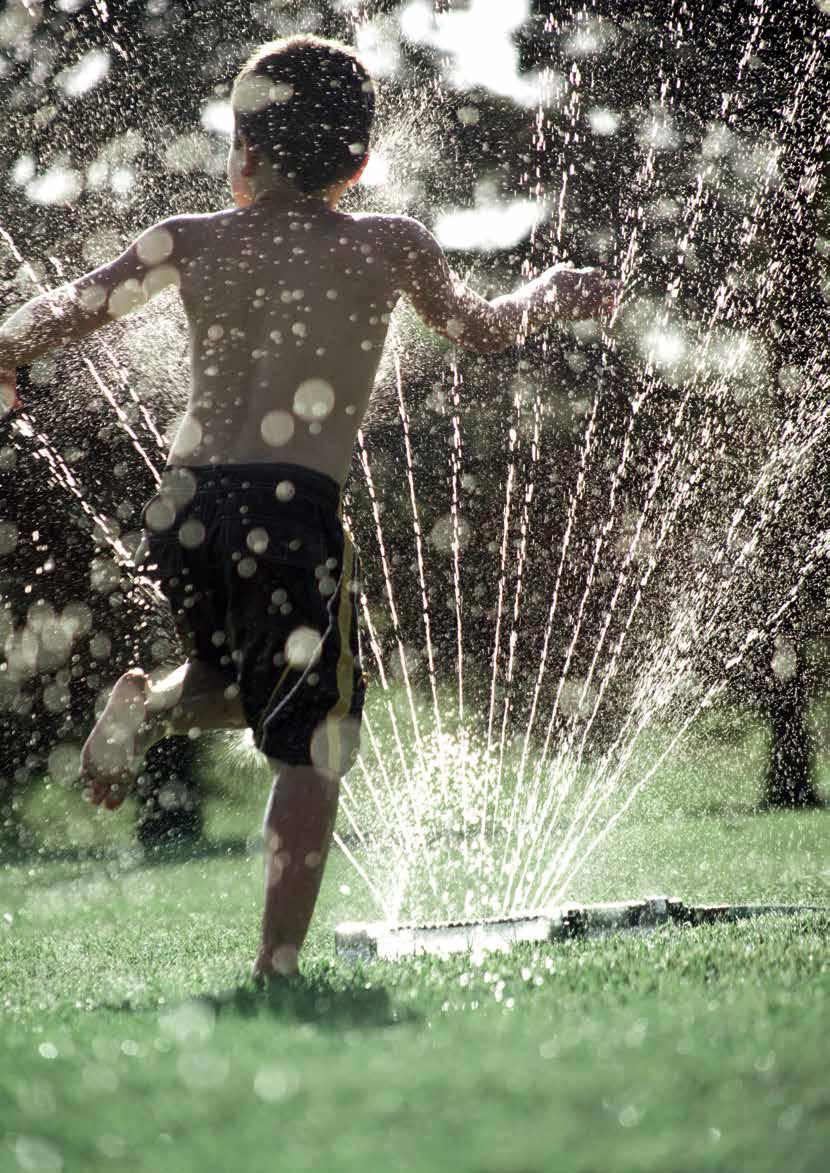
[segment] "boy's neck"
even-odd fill
[[[252,202],[257,205],[267,203],[273,206],[288,209],[310,210],[308,211],[322,210],[328,206],[327,201],[320,197],[305,195],[299,192],[291,193],[280,190],[266,190],[256,194]]]
[[[272,206],[288,209],[298,209],[310,211],[327,209],[334,210],[341,194],[339,191],[330,190],[317,193],[306,193],[287,180],[259,189],[254,188],[251,199],[254,204],[267,203]]]

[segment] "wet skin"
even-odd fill
[[[349,215],[336,210],[340,196],[356,177],[318,195],[304,195],[286,181],[272,176],[257,153],[243,143],[230,151],[228,172],[236,207],[209,214],[174,216],[148,229],[120,257],[49,295],[30,302],[0,328],[0,371],[23,363],[65,341],[77,339],[139,307],[162,289],[177,286],[188,321],[191,379],[187,408],[168,457],[168,465],[264,462],[293,462],[326,474],[342,485],[348,470],[355,439],[370,396],[392,312],[401,294],[408,298],[429,327],[467,348],[484,352],[501,350],[545,321],[586,316],[611,308],[616,288],[600,270],[556,266],[512,294],[487,302],[457,279],[436,240],[420,223],[405,216]]]

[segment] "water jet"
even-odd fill
[[[603,264],[622,279],[627,294],[611,330],[590,321],[532,340],[517,335],[521,353],[479,367],[425,340],[404,313],[396,321],[377,390],[378,417],[362,430],[345,505],[364,551],[366,662],[374,681],[361,762],[342,787],[340,848],[372,895],[383,931],[474,925],[515,936],[524,909],[560,909],[574,879],[705,712],[735,695],[737,678],[789,667],[774,641],[822,592],[830,545],[821,485],[829,425],[826,360],[817,323],[825,294],[810,280],[821,163],[821,19],[787,21],[762,2],[737,21],[722,52],[712,53],[709,20],[669,4],[664,18],[586,27],[577,11],[527,27],[541,72],[521,72],[515,43],[506,40],[473,105],[457,88],[474,53],[506,36],[462,7],[401,28],[401,39],[445,49],[432,84],[410,80],[390,48],[389,114],[374,147],[382,168],[353,195],[355,210],[424,213],[482,290],[506,285],[518,256],[528,276],[568,256]],[[33,373],[54,398],[49,411],[23,386],[24,409],[1,433],[0,466],[16,467],[14,517],[0,519],[0,557],[15,550],[16,592],[1,634],[13,661],[4,683],[23,752],[69,752],[128,635],[149,665],[175,661],[159,597],[132,577],[139,504],[160,478],[167,435],[185,397],[179,368],[188,343],[183,313],[170,291],[78,352],[80,378]],[[112,72],[100,111],[111,119],[71,118],[84,147],[99,149],[74,231],[86,262],[107,260],[134,227],[173,207],[219,203],[223,145],[188,127],[226,135],[231,124],[216,97],[177,112],[179,136],[170,145],[167,107],[133,129],[134,97],[179,75],[189,62],[153,32],[164,66]],[[64,279],[60,227],[30,262],[14,240],[43,240],[34,144],[16,163],[0,248],[11,300]],[[45,527],[32,518],[28,471],[65,495],[84,532],[82,558],[55,526],[49,563],[41,557]],[[50,593],[92,601],[89,652],[62,637],[81,631],[70,615],[46,622],[35,606]],[[499,200],[511,225],[518,207],[527,238],[503,249],[493,233],[489,175],[496,160],[506,170]],[[753,67],[761,44],[781,94],[775,111],[766,111],[767,74]],[[451,239],[477,192],[475,239]],[[99,190],[115,178],[118,201],[103,221]],[[355,39],[378,32],[363,11],[353,19]],[[137,160],[145,147],[157,179],[146,185]],[[57,27],[40,21],[62,46],[67,13]],[[58,118],[37,133],[57,137]],[[108,159],[132,164],[110,173]]]

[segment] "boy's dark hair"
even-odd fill
[[[262,151],[281,173],[305,193],[315,193],[354,175],[367,157],[375,104],[374,82],[351,48],[338,42],[309,35],[298,35],[264,44],[249,58],[234,81],[231,98],[235,122],[235,138],[243,137]]]

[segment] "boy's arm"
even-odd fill
[[[0,325],[0,406],[16,406],[15,371],[56,347],[82,338],[115,319],[144,304],[164,287],[180,284],[178,266],[182,260],[184,217],[172,217],[146,230],[116,259],[67,284],[31,299]]]
[[[520,334],[526,335],[551,320],[586,318],[611,309],[617,286],[599,268],[574,269],[564,265],[549,269],[514,293],[488,301],[467,287],[451,270],[440,245],[425,227],[413,219],[401,218],[397,226],[397,265],[400,291],[409,299],[421,318],[433,329],[463,346],[481,352],[496,352],[514,344]]]

